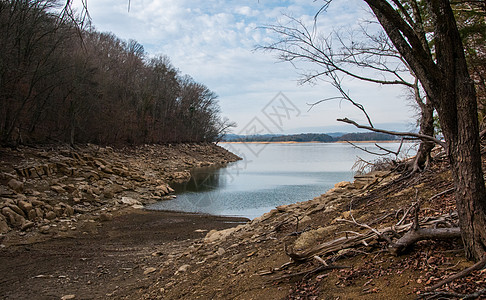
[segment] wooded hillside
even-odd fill
[[[216,94],[200,83],[196,82],[189,76],[180,74],[167,57],[148,57],[142,45],[133,40],[124,41],[109,33],[100,33],[89,27],[80,28],[73,19],[62,18],[56,13],[59,9],[52,0],[11,0],[0,2],[0,92],[0,144],[9,144],[50,142],[90,143],[105,144],[125,144],[215,141],[227,125],[220,117]]]

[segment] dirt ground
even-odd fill
[[[30,241],[24,237],[17,240],[3,241],[4,248],[0,250],[0,299],[68,299],[135,299],[155,281],[155,274],[159,274],[162,268],[169,269],[164,263],[175,259],[190,247],[195,239],[203,238],[209,230],[227,228],[246,222],[246,219],[171,212],[132,210],[114,217],[113,220],[101,223],[78,221],[79,230],[69,233],[60,231],[42,239],[37,238]]]

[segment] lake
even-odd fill
[[[284,144],[276,143],[272,144],[256,143],[220,143],[221,146],[240,156],[243,160],[233,163],[223,168],[202,168],[193,170],[191,179],[188,183],[170,185],[176,190],[177,199],[162,201],[149,205],[147,209],[205,213],[215,215],[240,216],[252,219],[280,205],[309,200],[324,193],[331,188],[338,182],[345,181],[352,181],[354,175],[353,166],[359,157],[366,160],[373,160],[377,157],[358,149],[347,143],[298,143]],[[360,143],[359,146],[371,151],[380,151],[373,143]],[[399,147],[399,143],[384,143],[380,146],[395,150]],[[409,149],[413,144],[406,144],[403,148]],[[415,152],[412,148],[409,152]]]

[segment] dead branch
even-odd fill
[[[369,230],[369,231],[361,235],[351,236],[346,236],[327,242],[321,244],[307,250],[305,250],[298,252],[292,250],[294,249],[287,249],[287,255],[296,261],[304,261],[318,253],[324,255],[341,250],[349,248],[355,247],[364,243],[369,243],[373,240],[375,240],[387,233],[391,232],[396,231],[400,233],[404,232],[411,227],[411,223],[405,225],[394,227],[388,227],[380,230],[380,229]],[[346,220],[347,221],[353,223],[352,221]]]
[[[483,295],[486,294],[486,289],[483,289],[471,294],[464,294],[449,292],[442,292],[444,291],[436,292],[426,292],[420,295],[419,299],[428,297],[428,299],[439,298],[446,297],[448,298],[453,297],[458,298],[463,300],[470,299],[474,299],[478,298]]]
[[[364,125],[361,125],[347,118],[343,118],[345,119],[337,119],[337,122],[338,121],[354,125],[355,127],[381,133],[384,133],[397,136],[413,137],[414,138],[427,141],[431,141],[439,145],[446,150],[446,146],[444,142],[437,139],[431,136],[410,132],[399,132],[380,129]]]
[[[393,254],[398,256],[402,253],[412,245],[419,241],[424,240],[443,240],[455,238],[461,238],[461,233],[460,228],[456,227],[451,228],[420,228],[416,230],[411,230],[404,234],[400,239],[393,243],[389,247],[389,251]]]
[[[285,249],[287,255],[295,261],[304,261],[318,254],[325,255],[345,249],[353,248],[362,245],[368,245],[371,241],[378,240],[383,240],[387,242],[389,246],[388,250],[393,254],[398,255],[402,253],[412,245],[417,242],[423,240],[430,239],[434,240],[456,238],[460,237],[460,229],[456,227],[448,228],[431,228],[438,224],[442,224],[448,220],[448,216],[442,216],[435,218],[426,218],[420,222],[422,227],[412,231],[414,223],[410,223],[402,225],[396,225],[380,229],[376,229],[366,224],[359,223],[355,220],[349,220],[339,219],[336,221],[347,222],[368,230],[358,235],[350,235],[346,233],[345,236],[317,245],[311,248],[298,251],[286,246]],[[395,242],[389,238],[401,234],[405,234]]]
[[[472,272],[484,268],[486,265],[486,253],[485,253],[480,261],[479,261],[470,267],[460,272],[455,274],[436,284],[427,289],[429,290],[427,291],[433,291],[438,288],[444,285],[457,279],[462,278],[468,275]]]

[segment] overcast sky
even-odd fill
[[[258,26],[277,23],[284,13],[311,22],[323,1],[303,0],[252,0],[242,1],[204,0],[132,0],[128,12],[128,0],[88,0],[88,8],[93,24],[98,31],[111,32],[123,39],[134,39],[143,45],[148,56],[167,55],[175,66],[184,74],[189,74],[197,81],[206,85],[218,95],[222,114],[238,124],[233,133],[280,133],[356,131],[351,125],[344,125],[336,121],[337,118],[347,117],[361,122],[365,121],[363,115],[349,104],[336,101],[324,103],[310,110],[307,104],[328,97],[338,96],[337,91],[323,82],[316,85],[298,85],[299,73],[290,63],[278,62],[274,54],[254,51],[255,47],[272,41],[269,34]],[[404,97],[404,90],[398,87],[383,87],[365,84],[356,80],[346,83],[346,88],[354,99],[364,105],[375,123],[391,129],[403,130],[410,129],[413,113]],[[367,14],[360,0],[333,1],[329,10],[319,17],[319,28],[326,33],[335,28],[356,26],[358,20],[365,18]]]

